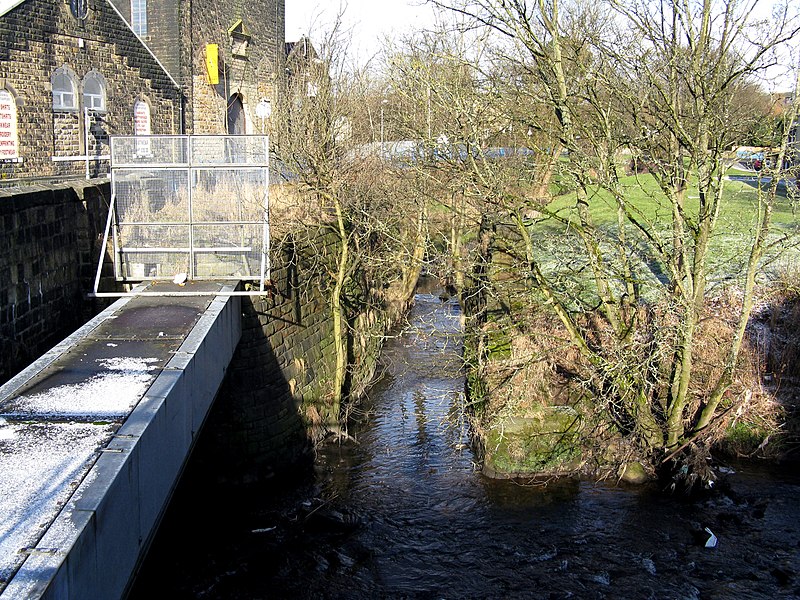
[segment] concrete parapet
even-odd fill
[[[94,598],[122,598],[139,562],[143,557],[208,413],[241,334],[241,303],[239,297],[219,297],[213,300],[181,300],[197,311],[181,337],[176,340],[172,330],[159,331],[161,323],[141,323],[135,334],[138,340],[174,338],[160,344],[164,359],[144,395],[115,432],[113,425],[87,422],[101,428],[98,434],[104,438],[100,448],[91,453],[79,483],[39,538],[20,555],[24,559],[0,595],[0,599],[37,598],[79,599]],[[70,353],[69,348],[92,337],[102,346],[114,346],[114,320],[125,314],[120,310],[140,308],[139,299],[122,299],[60,346],[60,351],[41,358],[40,369],[57,368],[57,362]],[[1,389],[0,413],[8,396],[20,395],[43,385],[34,372],[25,371]],[[152,300],[140,302],[146,307],[157,310]]]

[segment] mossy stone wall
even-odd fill
[[[337,255],[339,239],[335,232],[321,229],[312,235],[306,232],[296,240],[285,239],[273,257],[270,292],[266,296],[244,298],[242,305],[242,337],[231,363],[229,372],[209,417],[209,426],[203,436],[199,452],[214,470],[215,479],[237,483],[254,483],[295,469],[299,462],[309,458],[313,445],[329,432],[337,430],[342,416],[340,405],[335,401],[332,386],[335,363],[334,333],[328,291],[332,279],[323,266]],[[361,392],[372,376],[388,322],[383,310],[372,308],[358,313],[350,320],[354,331],[348,345],[351,388]]]

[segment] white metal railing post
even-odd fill
[[[195,276],[195,262],[194,239],[193,193],[196,182],[197,173],[194,168],[194,152],[192,136],[186,136],[186,150],[188,153],[187,174],[189,226],[189,270],[188,277],[191,281]]]
[[[112,261],[115,277],[116,278],[122,273],[123,267],[123,256],[121,250],[121,241],[119,238],[119,215],[117,215],[117,208],[116,204],[117,200],[116,193],[114,186],[115,181],[112,173],[112,204],[110,208],[106,234],[106,238],[110,229],[112,237]],[[115,227],[115,221],[118,226]]]
[[[95,295],[98,293],[100,280],[102,275],[102,270],[105,254],[114,213],[115,201],[115,190],[114,172],[111,168],[111,196],[109,204],[105,230],[101,247],[100,248],[97,271],[95,277],[93,291]],[[113,137],[110,141],[110,152],[113,157],[114,140]],[[113,254],[112,259],[114,265],[115,277],[116,275],[116,256]]]
[[[263,217],[264,221],[262,237],[262,245],[259,292],[264,290],[267,269],[271,272],[269,252],[270,248],[269,211],[269,181],[270,173],[269,168],[270,164],[268,146],[268,137],[264,136],[262,140],[264,154],[267,166],[264,170],[264,177]]]
[[[87,180],[90,179],[90,165],[89,142],[89,111],[88,107],[84,107],[84,129],[85,159],[86,157],[85,166],[85,177]]]

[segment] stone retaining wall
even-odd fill
[[[287,252],[282,252],[272,272],[273,291],[267,296],[246,298],[242,306],[242,337],[231,364],[231,370],[212,414],[213,426],[209,432],[210,444],[227,449],[226,473],[234,478],[261,479],[285,465],[295,463],[306,447],[308,440],[304,411],[311,411],[317,399],[321,405],[331,378],[333,353],[332,323],[328,304],[322,296],[319,283],[300,282],[309,275],[310,264],[289,246]]]
[[[333,401],[332,384],[335,361],[333,328],[327,287],[331,280],[324,267],[336,259],[337,235],[321,230],[295,242],[287,238],[273,254],[272,291],[267,296],[242,299],[242,337],[231,364],[230,370],[210,417],[210,426],[201,441],[198,458],[218,481],[245,483],[262,481],[275,473],[285,472],[298,463],[321,436],[339,426],[340,406]],[[371,377],[381,340],[381,335],[361,336],[375,341],[369,348],[357,340],[350,344],[351,381],[354,388],[363,389],[363,381]],[[380,315],[363,312],[354,320],[355,326],[381,332],[388,324]]]
[[[78,182],[70,184],[29,186],[20,190],[0,190],[0,221],[3,233],[0,251],[0,382],[5,381],[97,313],[106,303],[88,301],[84,295],[91,290],[110,197],[110,184]]]

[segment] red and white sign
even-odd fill
[[[6,90],[0,90],[0,161],[19,159],[19,150],[17,130],[17,118],[16,103],[14,97]]]
[[[137,100],[134,104],[133,114],[134,122],[134,136],[149,136],[151,133],[150,107],[144,100]],[[137,156],[150,156],[151,152],[150,141],[146,139],[136,141],[136,152]]]
[[[134,135],[151,135],[150,109],[148,103],[142,100],[137,100],[134,105]]]

